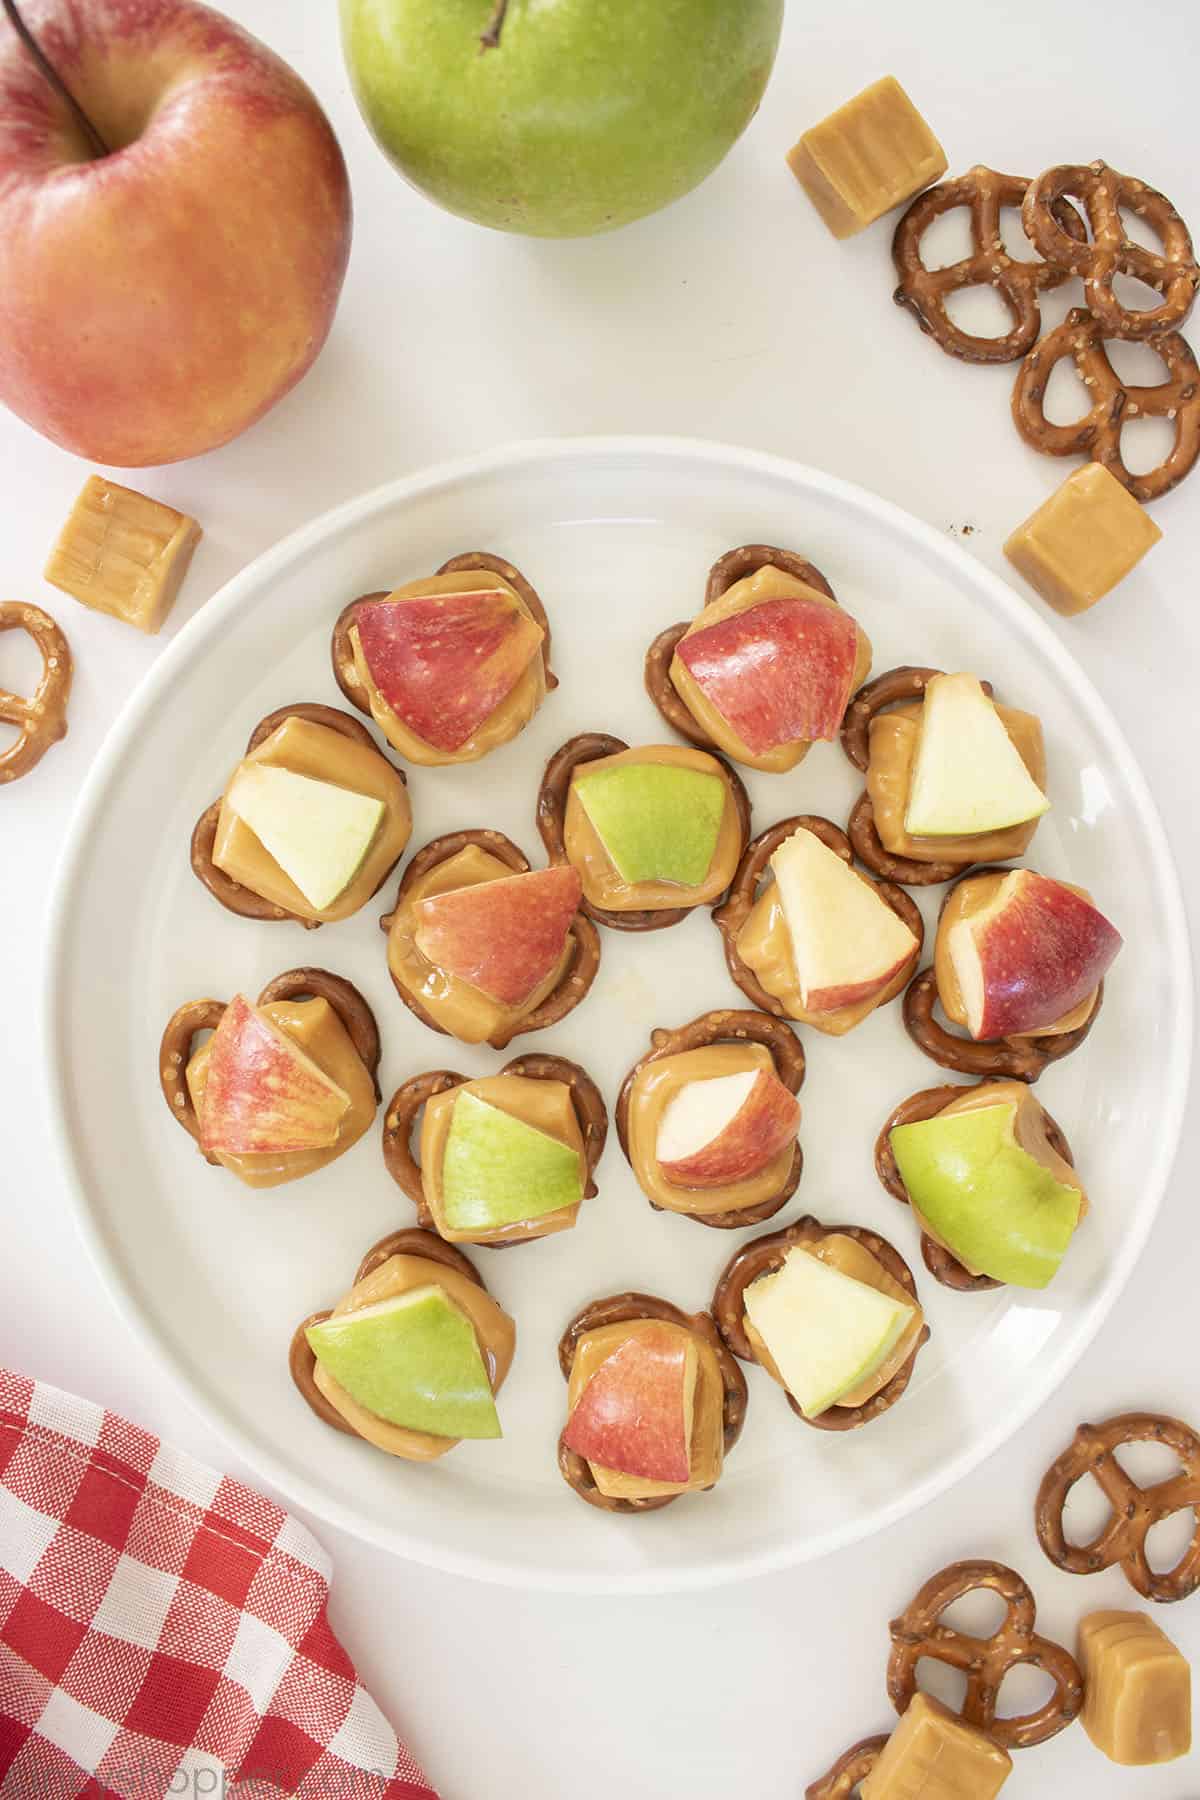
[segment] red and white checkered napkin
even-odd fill
[[[0,1369],[0,1795],[18,1800],[131,1800],[230,1795],[232,1800],[436,1800],[435,1792],[369,1696],[327,1621],[329,1562],[308,1531],[276,1505],[234,1480],[223,1478],[100,1406]]]

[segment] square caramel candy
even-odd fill
[[[1082,1619],[1078,1634],[1078,1660],[1086,1682],[1082,1722],[1094,1745],[1113,1762],[1126,1766],[1150,1766],[1184,1757],[1191,1748],[1191,1671],[1187,1660],[1150,1616],[1142,1612],[1100,1611]]]
[[[1160,539],[1163,534],[1138,501],[1103,465],[1093,462],[1079,467],[1009,538],[1004,546],[1006,556],[1044,599],[1060,614],[1073,615],[1088,609],[1116,586]]]
[[[929,1696],[918,1691],[861,1788],[862,1800],[909,1800],[918,1793],[922,1800],[994,1800],[1011,1772],[1012,1762],[1008,1753]]]
[[[884,76],[804,133],[787,157],[788,163],[833,235],[840,240],[853,235],[941,178],[948,162],[937,139],[896,78]]]
[[[196,520],[168,506],[94,474],[88,478],[54,546],[44,572],[46,580],[94,610],[107,613],[148,634],[157,633],[171,609],[202,533]]]

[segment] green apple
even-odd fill
[[[1056,1273],[1081,1216],[1082,1190],[1061,1181],[1017,1140],[1018,1101],[936,1116],[892,1129],[890,1139],[898,1168],[915,1212],[935,1236],[970,1269],[1004,1283],[1031,1288],[1044,1288]]]
[[[765,1344],[788,1389],[806,1418],[817,1417],[870,1377],[887,1358],[914,1317],[914,1309],[820,1261],[801,1248],[790,1249],[780,1269],[753,1282],[745,1292],[745,1314]]]
[[[454,1231],[491,1230],[534,1219],[581,1202],[584,1193],[581,1160],[577,1150],[465,1090],[455,1100],[441,1168],[442,1202],[446,1225]]]
[[[574,785],[578,798],[622,879],[630,883],[661,881],[687,887],[700,886],[708,873],[716,849],[726,801],[725,785],[717,775],[673,763],[625,763],[576,778]]]
[[[318,1362],[358,1404],[379,1417],[404,1428],[449,1438],[492,1439],[502,1435],[491,1388],[473,1324],[441,1287],[433,1285],[413,1289],[395,1297],[309,1327],[305,1334]]]
[[[377,834],[386,808],[381,800],[274,765],[247,760],[237,771],[227,793],[228,806],[241,818],[317,912],[328,907],[343,893],[359,870]]]
[[[446,209],[489,227],[547,237],[581,236],[608,230],[644,216],[686,193],[716,167],[753,117],[769,78],[781,30],[784,0],[341,0],[342,43],[358,104],[380,147],[414,186]]]
[[[934,677],[926,686],[919,739],[905,818],[905,828],[911,835],[928,837],[974,835],[1018,825],[1038,818],[1049,809],[1050,802],[1030,775],[995,706],[973,674],[959,673]]]

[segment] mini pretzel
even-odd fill
[[[781,1230],[750,1241],[732,1257],[718,1281],[712,1305],[712,1315],[729,1350],[743,1361],[755,1363],[758,1359],[745,1325],[745,1291],[756,1279],[781,1267],[789,1250],[836,1234],[851,1237],[863,1246],[916,1301],[916,1283],[906,1262],[887,1240],[864,1227],[823,1224],[810,1215]],[[790,1407],[803,1424],[825,1431],[847,1431],[866,1425],[896,1405],[909,1384],[918,1353],[931,1334],[926,1324],[907,1361],[876,1396],[855,1407],[833,1406],[814,1418],[807,1418],[791,1394],[785,1392]]]
[[[193,872],[222,906],[234,914],[262,922],[294,921],[309,929],[319,929],[322,921],[303,917],[256,894],[226,874],[212,860],[222,803],[219,798],[202,813],[192,832],[190,855]],[[318,703],[298,703],[277,709],[260,721],[250,736],[245,755],[249,755],[289,718],[303,719],[336,732],[383,757],[370,732],[344,712]],[[384,872],[375,891],[390,875],[394,862]],[[402,782],[408,783],[404,772],[397,770]]]
[[[571,1013],[587,995],[595,979],[600,961],[600,938],[594,924],[579,911],[571,926],[573,948],[567,965],[554,989],[525,1017],[510,1027],[498,1029],[487,1041],[495,1050],[504,1050],[514,1037],[547,1029]],[[531,865],[517,846],[502,833],[482,828],[446,834],[432,841],[411,859],[401,880],[392,911],[380,916],[380,928],[387,934],[403,901],[431,870],[471,846],[476,846],[507,865],[516,874],[529,872]],[[426,1026],[440,1035],[449,1035],[415,995],[390,971],[395,989],[406,1006]]]
[[[854,855],[850,838],[829,820],[817,815],[798,815],[785,819],[752,841],[744,853],[724,903],[714,910],[713,918],[722,936],[726,962],[732,980],[757,1007],[782,1019],[789,1017],[782,1002],[765,989],[738,952],[738,938],[758,898],[758,891],[771,856],[797,829],[808,829],[847,864],[852,864]],[[874,881],[876,893],[915,935],[914,963],[924,939],[924,922],[913,900],[890,881]]]
[[[968,1682],[960,1717],[1008,1751],[1035,1746],[1058,1734],[1077,1717],[1083,1702],[1083,1679],[1074,1658],[1063,1647],[1035,1633],[1036,1605],[1032,1592],[1017,1571],[996,1562],[978,1560],[955,1563],[928,1580],[900,1616],[891,1623],[892,1648],[888,1666],[888,1692],[898,1714],[903,1715],[918,1691],[917,1666],[922,1658],[931,1658],[965,1674]],[[1033,1714],[1010,1717],[997,1715],[1000,1686],[1011,1669],[1024,1663],[1043,1670],[1055,1684],[1055,1695]],[[1003,1624],[989,1638],[976,1638],[940,1623],[941,1615],[963,1595],[983,1589],[997,1593],[1007,1605]]]
[[[876,1172],[886,1191],[903,1204],[910,1204],[910,1197],[900,1174],[890,1139],[891,1130],[900,1125],[924,1121],[935,1116],[969,1089],[961,1085],[948,1084],[919,1091],[898,1105],[888,1117],[877,1139],[874,1153]],[[929,1271],[940,1284],[956,1291],[976,1293],[1005,1285],[985,1275],[972,1275],[953,1254],[923,1231],[921,1241],[923,1258]],[[1074,1160],[1070,1146],[1060,1126],[1042,1107],[1048,1143],[1073,1168]]]
[[[652,642],[646,654],[644,669],[645,690],[664,719],[674,730],[701,749],[714,752],[720,748],[695,719],[670,680],[670,667],[678,644],[694,621],[686,620],[666,628]],[[720,597],[737,581],[767,565],[793,576],[831,599],[837,599],[823,574],[811,563],[794,552],[763,544],[741,546],[722,555],[709,572],[704,601],[705,607]]]
[[[1128,1581],[1143,1598],[1169,1604],[1186,1598],[1200,1587],[1200,1510],[1189,1546],[1172,1570],[1162,1572],[1151,1569],[1146,1554],[1147,1534],[1155,1525],[1187,1507],[1200,1509],[1200,1435],[1179,1420],[1151,1413],[1131,1413],[1112,1418],[1098,1426],[1080,1424],[1071,1445],[1053,1463],[1040,1484],[1035,1510],[1036,1529],[1042,1548],[1055,1566],[1071,1574],[1086,1575],[1119,1565]],[[1110,1518],[1092,1542],[1078,1547],[1066,1541],[1063,1512],[1074,1484],[1088,1473],[1093,1476],[1113,1509]],[[1168,1446],[1183,1464],[1179,1474],[1144,1488],[1127,1475],[1113,1453],[1123,1444],[1154,1441]]]
[[[0,688],[0,723],[18,728],[18,737],[0,752],[0,785],[13,782],[30,772],[52,746],[67,733],[67,710],[72,678],[72,659],[66,636],[50,615],[38,607],[17,602],[1,602],[0,607],[0,634],[20,628],[32,638],[42,658],[43,672],[34,693],[29,699]]]
[[[1152,337],[1184,321],[1193,304],[1200,276],[1188,228],[1169,199],[1139,179],[1121,174],[1100,160],[1087,165],[1059,165],[1048,170],[1029,186],[1021,209],[1026,233],[1043,257],[1083,279],[1087,308],[1107,335],[1130,339]],[[1137,279],[1164,295],[1161,305],[1150,309],[1128,309],[1116,297],[1112,284],[1116,274]],[[1081,204],[1090,228],[1090,242],[1064,230],[1055,207],[1069,195]],[[1161,250],[1152,250],[1128,240],[1121,212],[1122,207],[1144,219],[1160,240]]]
[[[483,571],[494,573],[517,593],[544,634],[540,649],[547,692],[559,684],[550,667],[551,629],[542,601],[530,583],[511,563],[489,552],[473,551],[456,556],[441,565],[436,574]],[[377,590],[363,594],[343,608],[334,625],[331,643],[331,660],[334,677],[347,700],[367,716],[371,716],[368,691],[360,678],[354,656],[350,633],[359,607],[368,603],[388,600],[391,590]]]
[[[906,1030],[916,1045],[939,1066],[967,1074],[1020,1080],[1029,1083],[1036,1082],[1047,1067],[1076,1051],[1089,1034],[1103,1004],[1103,983],[1098,987],[1094,1004],[1088,1018],[1074,1030],[1040,1037],[1018,1036],[981,1042],[946,1030],[933,1015],[938,1001],[936,970],[932,965],[917,975],[905,993],[902,1013]]]
[[[1037,340],[1042,326],[1037,294],[1069,280],[1069,269],[1054,257],[1037,262],[1016,260],[1005,250],[1001,230],[1001,208],[1019,208],[1030,185],[1026,178],[1004,175],[978,164],[960,177],[924,191],[903,215],[894,234],[892,254],[900,280],[892,298],[912,313],[921,328],[949,355],[974,363],[998,363],[1020,359]],[[1004,300],[1014,323],[1006,334],[995,337],[977,336],[961,330],[948,315],[947,295],[974,286],[992,286]],[[969,210],[973,250],[969,256],[947,266],[930,270],[921,258],[921,239],[936,219],[962,206]],[[1054,219],[1074,242],[1084,243],[1087,235],[1077,212],[1064,198],[1054,201]]]
[[[261,1007],[277,1001],[323,998],[337,1015],[374,1084],[376,1099],[380,1098],[378,1071],[381,1051],[379,1034],[373,1012],[362,994],[350,982],[327,971],[304,966],[281,974],[268,983],[257,999]],[[185,1003],[172,1015],[163,1033],[159,1051],[160,1087],[172,1117],[200,1144],[202,1131],[185,1077],[197,1035],[217,1029],[227,1003],[208,998]],[[206,1160],[215,1165],[220,1159],[205,1151]]]
[[[795,1095],[804,1082],[806,1067],[804,1050],[792,1030],[763,1011],[718,1010],[709,1012],[677,1029],[655,1028],[651,1033],[651,1048],[626,1075],[619,1094],[614,1115],[619,1143],[627,1161],[633,1167],[628,1134],[628,1112],[634,1083],[642,1068],[662,1059],[720,1043],[752,1042],[762,1044],[769,1050],[777,1077]],[[712,1214],[696,1212],[679,1214],[715,1229],[733,1229],[761,1223],[781,1210],[796,1191],[803,1170],[803,1154],[798,1141],[794,1146],[790,1170],[779,1192],[755,1207]]]
[[[1084,309],[1077,308],[1028,355],[1018,373],[1012,396],[1013,419],[1021,436],[1037,451],[1056,456],[1080,455],[1099,462],[1143,504],[1163,496],[1186,477],[1200,456],[1200,366],[1187,341],[1176,331],[1163,331],[1149,341],[1167,369],[1167,380],[1150,386],[1126,385],[1114,370],[1103,345],[1115,335]],[[1122,426],[1137,417],[1165,418],[1173,424],[1175,442],[1164,460],[1146,473],[1132,474],[1121,454]],[[1069,356],[1093,401],[1089,412],[1069,425],[1052,424],[1045,416],[1044,397],[1055,366]]]
[[[580,1341],[589,1333],[614,1324],[653,1318],[677,1325],[704,1339],[715,1352],[724,1390],[723,1413],[723,1439],[725,1455],[735,1446],[744,1425],[748,1394],[744,1376],[722,1342],[708,1313],[689,1315],[668,1302],[634,1291],[591,1302],[571,1320],[559,1341],[558,1356],[563,1378],[569,1381]],[[587,1460],[567,1447],[560,1436],[558,1451],[559,1470],[570,1487],[585,1501],[598,1509],[621,1514],[636,1514],[661,1509],[683,1496],[676,1494],[630,1499],[607,1496],[598,1489]]]
[[[860,1785],[873,1770],[889,1740],[887,1733],[862,1740],[843,1753],[826,1773],[808,1786],[805,1791],[805,1800],[851,1800],[860,1792]]]
[[[625,752],[630,747],[625,741],[605,733],[580,733],[561,746],[546,765],[537,801],[537,827],[552,865],[567,864],[564,836],[566,804],[572,777],[578,766]],[[580,910],[593,920],[615,930],[645,932],[669,928],[681,922],[695,907],[616,911],[593,905],[584,895]],[[734,770],[721,758],[717,758],[730,784],[743,840],[750,834],[750,802],[744,785]]]
[[[395,1092],[385,1111],[383,1130],[383,1158],[390,1176],[415,1205],[423,1229],[436,1231],[435,1219],[426,1199],[421,1168],[412,1148],[420,1113],[429,1100],[467,1082],[470,1078],[450,1070],[434,1070],[411,1078]],[[533,1054],[511,1060],[497,1073],[530,1079],[560,1081],[570,1088],[572,1105],[582,1134],[585,1166],[584,1198],[594,1198],[598,1190],[593,1176],[606,1142],[608,1124],[605,1103],[598,1087],[578,1064],[556,1056]],[[532,1238],[480,1244],[479,1248],[502,1249],[537,1240]]]

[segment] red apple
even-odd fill
[[[808,829],[801,827],[776,850],[771,861],[790,938],[803,1006],[813,1013],[834,1011],[882,993],[919,949],[915,936],[873,887]]]
[[[971,1037],[986,1040],[1035,1032],[1054,1024],[1094,992],[1121,948],[1122,936],[1093,904],[1065,885],[1026,869],[1007,874],[990,905],[950,928],[948,949],[961,991]]]
[[[717,1188],[749,1178],[767,1166],[797,1136],[801,1111],[799,1102],[771,1069],[752,1069],[746,1072],[688,1082],[664,1110],[657,1138],[656,1155],[664,1177],[674,1185],[693,1189]]]
[[[701,691],[750,751],[757,754],[797,741],[833,740],[838,734],[851,692],[858,650],[858,633],[853,619],[839,608],[801,597],[770,599],[682,637],[675,652]]]
[[[567,936],[580,904],[582,883],[574,867],[562,866],[520,874],[435,895],[416,902],[415,945],[429,961],[448,974],[471,984],[505,1006],[519,1005],[552,973],[562,956]]]
[[[277,402],[307,371],[330,330],[350,251],[351,205],[346,170],[332,129],[312,93],[285,63],[223,15],[190,0],[21,0],[26,23],[98,133],[107,153],[94,146],[4,17],[0,15],[0,400],[46,437],[92,462],[124,466],[163,463],[209,451],[236,436]]]
[[[334,1144],[350,1099],[293,1040],[276,1027],[270,1017],[237,994],[226,1007],[212,1038],[201,1112],[202,1148],[228,1154],[270,1154],[326,1148]]]
[[[511,691],[542,643],[543,630],[503,590],[480,590],[454,594],[442,593],[405,599],[365,602],[355,610],[354,620],[369,673],[384,700],[415,734],[439,750],[453,752],[466,743]]]
[[[566,1446],[593,1464],[629,1475],[669,1483],[687,1483],[690,1474],[692,1422],[697,1365],[696,1346],[680,1331],[652,1325],[632,1336],[604,1360],[584,1388],[563,1434]]]

